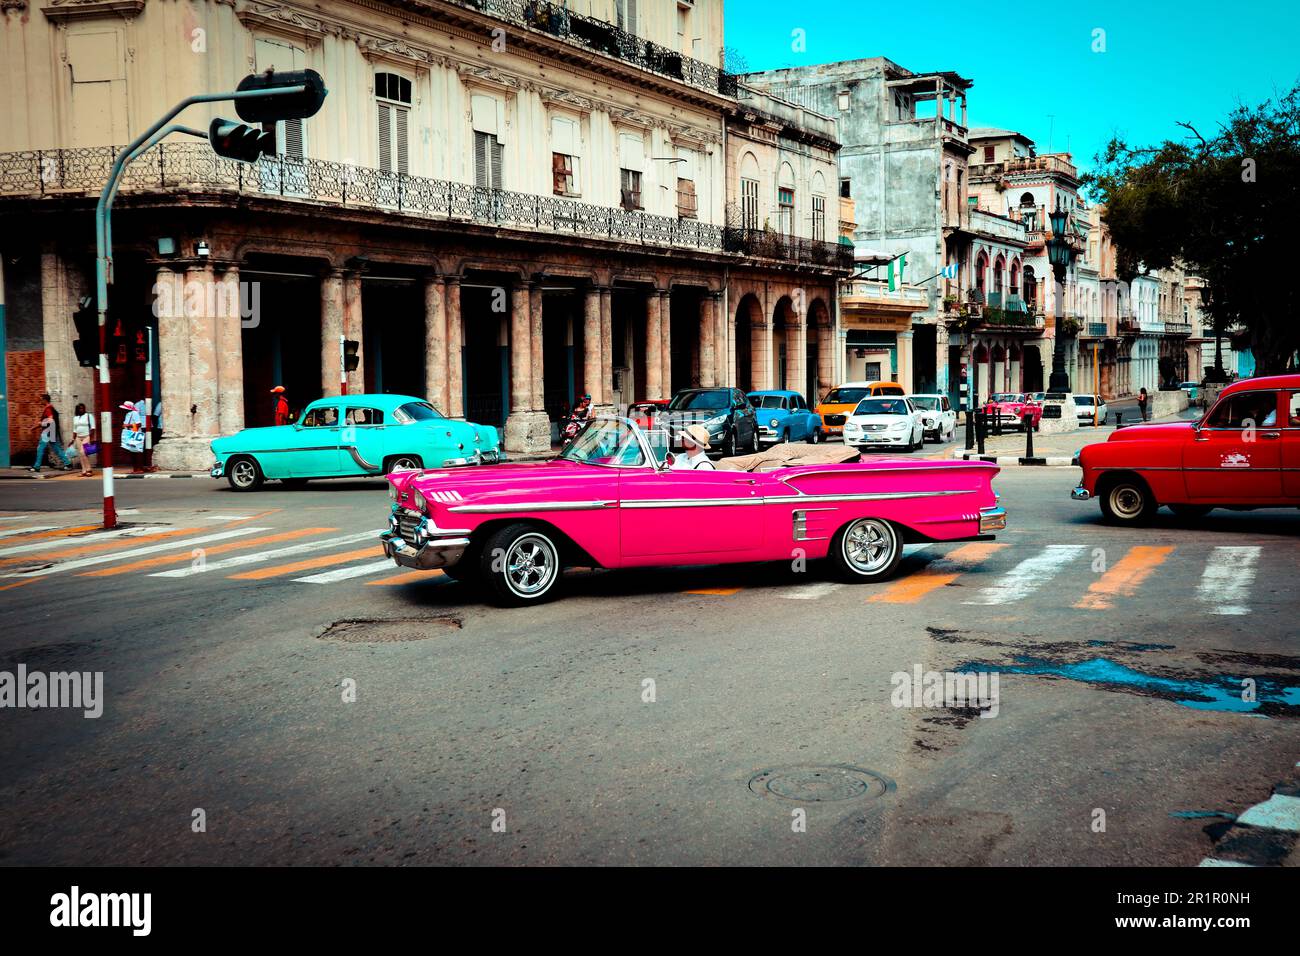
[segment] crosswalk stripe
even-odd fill
[[[259,545],[275,543],[315,534],[336,531],[336,528],[305,528],[244,540],[239,540],[202,549],[202,556],[205,562],[208,556]],[[180,561],[189,561],[194,559],[194,554],[183,553],[147,558],[134,562],[109,568],[85,572],[79,575],[96,577],[117,575],[141,571],[146,569]]]
[[[37,526],[17,528],[9,528],[0,530],[0,538],[13,536],[17,535],[36,534],[43,532],[55,531],[60,530],[55,526],[50,526]]]
[[[379,531],[366,531],[318,541],[313,541],[271,550],[239,555],[229,558],[207,563],[201,567],[187,567],[161,572],[153,572],[150,577],[176,578],[187,577],[196,574],[224,570],[249,564],[259,563],[283,557],[352,544],[365,539],[377,540]]]
[[[341,568],[319,574],[293,579],[297,583],[303,583],[324,584],[380,572],[394,566],[391,560],[386,559],[381,561],[363,565]]]
[[[438,568],[430,570],[414,570],[398,574],[375,581],[367,582],[367,586],[394,586],[430,580],[446,579],[444,572]]]
[[[1249,607],[1244,603],[1248,597],[1256,574],[1256,567],[1261,549],[1257,546],[1220,546],[1214,548],[1207,561],[1197,592],[1198,598],[1202,603],[1210,605],[1210,612],[1217,615],[1237,616],[1249,613]]]
[[[999,543],[975,542],[963,546],[931,562],[924,568],[887,586],[867,599],[870,603],[887,603],[908,604],[916,602],[933,591],[949,584],[1006,545]]]
[[[4,515],[0,516],[0,521],[29,520],[35,516],[28,514],[18,514],[16,515]]]
[[[969,605],[998,605],[1018,601],[1038,591],[1068,564],[1080,556],[1086,549],[1084,545],[1049,545],[1040,552],[1025,559],[995,583],[982,589],[977,597],[963,603]]]
[[[740,592],[743,589],[738,587],[730,588],[723,588],[705,588],[688,590],[681,592],[685,594],[701,595],[724,596],[730,596]]]
[[[1134,546],[1091,584],[1087,592],[1073,607],[1080,609],[1103,610],[1111,608],[1116,597],[1132,597],[1142,584],[1169,556],[1174,550],[1174,546]]]
[[[264,527],[245,527],[187,539],[173,539],[139,548],[76,559],[26,573],[18,572],[10,572],[0,576],[14,578],[35,578],[66,571],[77,570],[81,568],[159,552],[176,548],[185,548],[200,544],[272,530]]]
[[[378,544],[370,547],[337,554],[331,554],[296,562],[229,575],[229,578],[236,580],[261,580],[334,564],[353,561],[365,557],[374,557],[379,551]]]
[[[46,552],[53,547],[63,549],[38,555],[41,560],[76,557],[121,546],[124,539],[144,541],[197,532],[199,528],[177,529],[159,526],[112,530],[87,536],[80,543],[67,547],[71,542],[59,539],[49,539],[38,542],[0,549],[0,565],[29,563],[32,558],[15,556]]]
[[[833,582],[820,582],[795,586],[784,589],[777,595],[783,599],[806,600],[818,599],[841,588],[840,584]]]

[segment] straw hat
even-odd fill
[[[709,434],[707,430],[704,426],[697,424],[693,424],[688,426],[682,430],[681,436],[685,442],[687,440],[704,450],[708,450],[712,447],[709,442]]]
[[[278,385],[273,388],[269,392],[277,394],[285,392],[285,388],[281,385]]]

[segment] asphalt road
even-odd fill
[[[414,576],[383,565],[368,534],[382,527],[388,506],[382,481],[331,482],[241,496],[208,479],[120,481],[118,503],[130,533],[111,539],[69,530],[95,524],[97,484],[74,479],[0,484],[0,670],[103,671],[105,708],[98,720],[67,710],[0,710],[0,863],[214,863],[609,863],[1194,865],[1212,851],[1215,820],[1176,816],[1195,810],[1237,812],[1262,800],[1300,761],[1300,657],[1294,637],[1300,513],[1216,513],[1197,523],[1164,516],[1149,530],[1104,527],[1094,504],[1069,501],[1076,469],[1006,469],[995,481],[1012,522],[996,543],[914,548],[895,582],[877,586],[829,585],[816,565],[568,573],[562,600],[521,611],[486,607],[435,572]],[[962,708],[894,706],[892,675],[922,670],[998,672],[997,716]],[[1239,713],[1241,679],[1255,679],[1259,702]]]

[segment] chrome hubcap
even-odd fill
[[[392,470],[412,470],[416,469],[415,462],[409,458],[404,457],[393,461]]]
[[[1111,504],[1114,511],[1122,516],[1131,517],[1139,513],[1142,507],[1142,495],[1138,490],[1130,486],[1119,486],[1111,492]]]
[[[548,588],[558,572],[558,559],[552,544],[541,535],[529,534],[518,538],[508,549],[505,574],[511,589],[522,596],[532,596],[544,591]]]
[[[240,485],[248,485],[252,483],[255,477],[255,470],[251,463],[245,461],[241,461],[236,464],[232,470],[232,476],[235,482]]]
[[[846,560],[853,569],[861,573],[874,573],[887,565],[891,559],[896,545],[896,538],[891,528],[885,523],[877,519],[861,519],[850,527],[845,535],[843,543],[843,553]]]

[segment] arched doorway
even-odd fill
[[[1006,390],[1005,378],[1006,372],[1006,351],[1000,343],[993,347],[990,365],[990,379],[989,390],[990,394]]]
[[[812,404],[816,404],[824,393],[834,386],[834,347],[829,308],[823,300],[819,298],[813,300],[808,313],[807,355],[805,368],[807,380],[805,398]]]
[[[787,296],[781,296],[773,310],[771,351],[768,357],[768,366],[771,370],[769,387],[776,389],[798,388],[800,383],[794,381],[796,376],[789,374],[797,368],[795,357],[790,351],[796,341],[795,328],[797,320],[791,299]]]
[[[760,338],[756,334],[756,327],[761,321],[761,308],[756,296],[752,294],[745,294],[737,305],[735,317],[734,347],[736,360],[736,386],[747,392],[757,388],[754,376],[754,352],[755,344]]]

